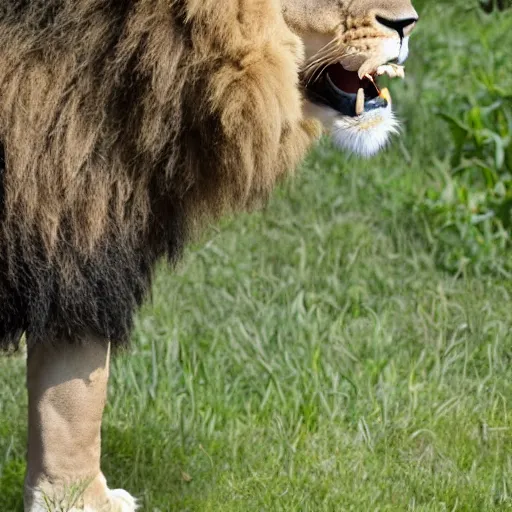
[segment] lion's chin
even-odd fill
[[[315,117],[322,122],[325,134],[331,137],[336,147],[343,151],[348,152],[367,158],[374,156],[386,146],[393,135],[399,133],[399,123],[393,112],[391,103],[385,107],[366,112],[357,117],[345,116],[328,107],[305,101],[305,116]]]
[[[399,125],[390,105],[386,107],[367,112],[358,117],[342,116],[338,115],[334,117],[331,127],[326,127],[330,134],[335,145],[342,150],[351,152],[359,156],[368,158],[373,156],[385,147],[389,141],[392,135],[397,134]]]

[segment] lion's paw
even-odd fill
[[[86,504],[90,503],[89,508],[86,506],[84,512],[135,512],[137,509],[137,503],[135,498],[131,496],[128,492],[122,489],[109,489],[104,475],[101,473],[94,483],[89,487],[84,496]]]
[[[112,490],[108,489],[108,497],[112,504],[112,512],[135,512],[138,508],[137,504],[137,500],[126,491],[122,489],[116,489]]]
[[[105,477],[101,474],[91,482],[84,489],[82,485],[70,487],[51,485],[46,483],[36,488],[27,485],[25,489],[25,512],[135,512],[138,508],[136,499],[123,489],[116,489],[112,490],[107,487]]]
[[[107,501],[100,505],[87,505],[83,508],[73,508],[68,512],[135,512],[138,508],[136,499],[130,495],[127,491],[120,489],[111,490],[107,489]]]

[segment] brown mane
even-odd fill
[[[298,42],[284,24],[277,0],[2,0],[0,8],[0,347],[17,341],[24,330],[34,339],[53,339],[88,330],[119,343],[127,339],[134,310],[141,302],[148,288],[154,263],[163,255],[175,261],[194,226],[227,212],[242,209],[264,200],[278,179],[294,168],[317,132],[317,126],[302,120],[300,95],[297,86]]]

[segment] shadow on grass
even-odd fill
[[[204,497],[205,489],[215,484],[216,477],[205,459],[198,466],[195,459],[193,477],[184,469],[196,458],[192,452],[202,449],[199,442],[195,448],[183,448],[180,434],[172,430],[166,431],[160,422],[153,423],[150,419],[141,418],[135,425],[123,428],[106,424],[103,429],[102,468],[108,480],[109,488],[124,488],[138,499],[141,510],[168,510],[177,504],[185,503],[196,495]]]

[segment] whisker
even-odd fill
[[[313,82],[317,80],[329,66],[337,63],[347,54],[345,53],[343,54],[331,55],[327,56],[319,62],[315,61],[314,66],[308,66],[303,72],[304,77],[306,82],[306,86],[308,86]]]
[[[342,51],[340,54],[341,38],[336,36],[317,52],[315,54],[311,59],[309,59],[301,73],[307,86],[318,79],[328,66],[340,61],[346,53]]]

